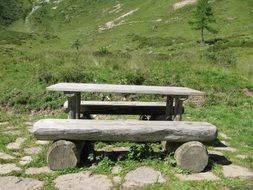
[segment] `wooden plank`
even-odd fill
[[[166,109],[166,104],[162,102],[138,102],[118,101],[81,101],[80,112],[84,114],[106,114],[127,115],[165,115]],[[69,111],[68,106],[68,102],[64,102],[64,107],[65,111]],[[172,108],[173,110],[173,106],[172,104]]]
[[[135,107],[134,106],[138,107],[140,106],[147,107],[145,106],[151,107],[155,107],[159,106],[164,107],[166,106],[166,103],[164,102],[148,102],[132,101],[81,101],[81,105],[84,106],[94,106],[92,105],[101,106],[131,106]],[[64,108],[67,108],[68,106],[67,102],[64,103]]]
[[[82,93],[78,92],[76,94],[76,102],[75,100],[76,106],[76,119],[80,119],[80,106],[81,98],[81,94]]]
[[[209,141],[216,139],[217,135],[217,129],[214,125],[204,122],[169,121],[148,121],[122,120],[87,120],[53,119],[45,119],[39,121],[35,123],[32,129],[32,132],[37,139],[44,140],[57,140],[61,139],[70,140],[77,140],[100,141],[128,141],[145,142],[164,141],[177,142],[200,141],[204,142]]]
[[[175,104],[174,115],[173,120],[180,121],[182,120],[183,106],[183,100],[179,99],[181,98],[175,97]]]
[[[76,117],[76,98],[75,93],[68,93],[67,95],[69,108],[68,111],[68,119],[75,119]]]
[[[97,84],[75,83],[59,83],[54,85],[47,87],[47,90],[52,91],[65,91],[76,92],[91,92],[118,93],[149,94],[173,95],[184,96],[200,96],[205,94],[203,92],[188,88],[184,87],[178,87],[160,86],[156,86],[134,85],[121,85],[101,84]]]
[[[172,116],[174,111],[173,102],[173,97],[169,96],[167,96],[166,105],[166,118],[165,116],[166,120],[172,121]]]

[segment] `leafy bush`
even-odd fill
[[[217,50],[213,48],[209,48],[206,54],[207,59],[213,63],[225,66],[230,66],[235,64],[236,63],[236,59],[231,50],[227,49],[223,50]]]
[[[142,85],[144,83],[145,79],[144,73],[143,75],[141,72],[135,71],[137,72],[129,72],[126,76],[127,84],[140,85]]]
[[[79,49],[81,45],[81,43],[79,39],[76,39],[73,43],[71,47],[77,50],[79,50]]]
[[[108,49],[106,46],[103,46],[99,48],[100,49],[92,54],[95,56],[102,56],[111,55],[112,54]]]
[[[135,144],[131,146],[129,152],[127,156],[128,159],[137,160],[141,160],[145,158],[146,158],[152,154],[153,150],[149,145],[150,144]]]
[[[0,0],[0,25],[7,26],[11,24],[13,22],[21,18],[23,18],[24,14],[24,5],[22,0],[7,0],[9,1],[4,0]]]
[[[38,81],[42,82],[46,82],[44,83],[48,84],[55,81],[54,75],[49,71],[42,71],[38,73],[37,76]]]

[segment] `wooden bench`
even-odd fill
[[[80,111],[83,115],[98,114],[105,114],[126,115],[143,115],[158,116],[165,115],[166,113],[166,103],[164,102],[142,102],[136,101],[132,102],[126,101],[81,101],[80,107]],[[175,106],[173,106],[173,112],[175,115],[179,115],[184,113],[184,108],[182,108],[182,111],[177,110],[177,114],[175,111]],[[66,113],[69,111],[68,106],[68,101],[66,101],[63,106]]]
[[[54,140],[54,142],[49,150],[47,159],[50,168],[54,170],[69,167],[74,167],[78,164],[85,142],[94,141],[122,141],[145,142],[155,142],[160,141],[169,142],[174,145],[174,143],[179,143],[180,147],[176,150],[175,155],[178,165],[195,172],[202,171],[206,166],[208,162],[208,155],[205,146],[199,142],[213,141],[217,136],[217,131],[216,127],[208,123],[200,122],[187,122],[183,121],[177,122],[173,122],[176,120],[182,120],[183,106],[183,102],[190,96],[203,96],[204,92],[185,87],[133,85],[99,84],[75,83],[59,83],[46,88],[50,91],[62,91],[66,96],[68,101],[65,105],[69,120],[50,119],[38,121],[33,127],[33,133],[37,139],[46,140]],[[81,93],[89,93],[87,92],[96,93],[145,94],[166,96],[166,100],[164,104],[149,102],[113,102],[81,101]],[[110,114],[151,115],[152,120],[164,120],[162,121],[127,121],[119,121],[79,120],[82,114]]]
[[[183,143],[193,141],[207,142],[215,140],[217,137],[217,129],[214,125],[204,122],[172,121],[160,121],[120,120],[85,120],[63,119],[44,119],[35,123],[31,131],[38,140],[55,140],[48,153],[48,163],[50,168],[54,170],[69,167],[75,167],[79,162],[85,141],[122,141],[145,142],[166,141]],[[183,147],[184,151],[178,151],[179,156],[175,157],[179,163],[183,156],[187,160],[187,164],[193,163],[194,168],[187,168],[198,172],[206,167],[208,160],[207,152],[204,145],[194,143],[194,145]],[[196,162],[196,158],[198,163],[203,163],[201,167]],[[197,155],[192,154],[192,152],[197,152]],[[196,170],[196,165],[201,169]]]

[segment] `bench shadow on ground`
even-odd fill
[[[226,145],[218,139],[214,139],[216,140],[206,143],[206,145],[213,147],[227,147],[227,145]]]
[[[225,157],[225,156],[221,154],[215,153],[215,151],[211,152],[209,154],[209,160],[208,165],[205,170],[206,171],[210,171],[213,167],[215,164],[222,165],[229,165],[233,163]],[[211,147],[229,147],[226,145],[218,139],[215,140],[206,144],[207,145]]]
[[[210,171],[214,166],[214,165],[218,164],[216,165],[229,165],[233,163],[224,156],[225,155],[220,155],[212,153],[209,153],[209,160],[208,165],[205,170],[206,171]]]
[[[114,162],[127,160],[128,158],[129,150],[121,150],[114,151],[116,150],[108,151],[95,151],[92,145],[90,144],[86,149],[85,147],[85,152],[81,158],[80,167],[85,167],[83,166],[89,167],[93,165],[93,164],[97,164],[99,161],[93,160],[95,161],[91,161],[87,159],[90,153],[91,155],[91,153],[96,157],[107,157],[112,161]],[[206,171],[210,171],[214,166],[215,165],[229,165],[233,163],[224,156],[225,155],[216,154],[215,151],[209,153],[209,160],[208,165],[205,170],[204,172]],[[155,159],[158,158],[163,160],[169,153],[167,153],[161,150],[162,151],[154,152],[148,152],[143,158],[143,159],[147,158],[151,158]],[[217,139],[217,140],[208,144],[209,146],[218,147],[227,147],[227,146]]]
[[[98,151],[93,149],[92,145],[88,145],[88,148],[85,148],[85,152],[82,155],[79,166],[82,167],[84,166],[89,167],[93,165],[94,164],[98,164],[96,163],[100,162],[95,160],[91,161],[88,159],[89,154],[93,154],[94,157],[107,157],[112,161],[116,163],[118,161],[123,161],[129,159],[128,156],[128,155],[130,151],[128,150],[100,150]],[[156,152],[152,151],[148,152],[147,151],[145,155],[143,155],[142,159],[150,158],[155,159],[164,159],[168,154],[161,150],[161,151]]]

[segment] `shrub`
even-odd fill
[[[126,78],[127,84],[140,85],[142,85],[144,83],[145,79],[144,75],[142,73],[135,71],[137,72],[131,72],[126,75]]]
[[[217,50],[213,48],[209,48],[207,51],[206,55],[207,59],[213,63],[225,66],[230,66],[235,64],[236,63],[236,59],[231,50],[227,49],[221,50]]]
[[[127,154],[128,159],[137,160],[141,160],[145,158],[146,158],[152,154],[153,150],[149,145],[150,144],[135,144],[131,146],[129,151],[128,156]]]
[[[37,76],[37,80],[41,82],[44,82],[48,84],[52,82],[54,82],[57,80],[53,77],[55,76],[49,71],[42,71],[38,73]]]
[[[99,48],[100,49],[92,54],[95,56],[102,56],[111,55],[112,54],[108,49],[106,46],[103,46]]]

